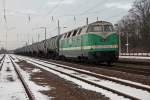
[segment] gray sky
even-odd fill
[[[6,47],[6,31],[8,35],[7,38],[7,49],[14,49],[22,46],[29,40],[30,45],[34,39],[34,42],[38,41],[38,33],[40,37],[40,41],[44,39],[44,29],[39,29],[39,27],[47,27],[47,38],[51,37],[57,34],[57,22],[58,18],[60,20],[61,32],[62,33],[72,29],[80,26],[85,25],[87,16],[89,19],[89,23],[92,22],[96,21],[97,16],[100,20],[110,21],[114,24],[115,23],[125,15],[128,14],[128,10],[130,9],[132,5],[134,0],[4,0],[0,0],[0,47]],[[5,1],[6,15],[6,20],[5,22],[4,15],[4,1]],[[74,15],[75,17],[76,20],[74,20]],[[29,19],[29,15],[30,17],[30,22]],[[63,28],[63,27],[67,27],[68,28]],[[53,15],[53,19],[52,21],[52,17]]]

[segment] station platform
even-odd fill
[[[131,62],[136,63],[134,62],[138,63],[137,62],[141,63],[150,64],[150,56],[119,56],[119,62]]]

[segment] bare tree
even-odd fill
[[[131,12],[132,13],[135,15],[135,19],[136,17],[140,25],[139,29],[140,28],[141,29],[140,32],[142,36],[142,37],[144,40],[148,40],[150,36],[150,0],[139,0],[141,1],[138,0],[136,1],[135,1],[132,9]]]
[[[124,33],[128,33],[129,35],[130,44],[131,48],[136,48],[134,47],[138,48],[137,47],[139,48],[143,48],[148,51],[149,49],[150,51],[150,44],[149,46],[150,40],[150,0],[136,0],[133,5],[132,9],[129,10],[129,14],[121,19],[119,22],[119,27],[121,32],[122,31]],[[125,41],[125,37],[126,39],[125,35],[122,35],[122,40],[123,44]]]

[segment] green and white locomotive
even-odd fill
[[[102,21],[99,21],[92,23],[85,26],[81,27],[78,28],[65,33],[48,39],[40,42],[39,43],[35,43],[31,45],[17,49],[16,48],[15,53],[27,55],[31,55],[33,56],[38,55],[42,56],[42,55],[46,56],[45,55],[50,58],[57,58],[72,59],[76,59],[82,61],[101,62],[105,62],[109,64],[113,63],[114,62],[118,59],[118,37],[116,33],[117,32],[114,32],[113,26],[110,22]]]
[[[114,31],[113,26],[110,22],[102,21],[98,21],[88,25],[78,28],[63,34],[60,39],[59,42],[59,55],[68,58],[76,58],[80,60],[86,60],[100,62],[106,62],[109,64],[117,60],[118,58],[118,37],[116,33]]]

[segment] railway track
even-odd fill
[[[15,71],[17,72],[15,73],[19,76],[18,77],[20,80],[23,86],[28,97],[28,100],[35,100],[35,98],[27,84],[24,79],[22,75],[18,69],[17,68],[16,64],[11,56],[9,56],[10,59]]]
[[[2,58],[1,56],[0,63],[5,57],[5,53]]]
[[[0,60],[0,72],[2,69],[2,67],[4,63],[5,57],[5,55],[3,55],[3,56]]]
[[[110,70],[124,71],[122,72],[124,72],[136,74],[148,76],[150,76],[150,68],[142,68],[132,67],[133,65],[132,64],[128,64],[128,66],[120,65],[118,65],[117,63],[112,66],[110,67],[102,67]],[[141,65],[141,67],[142,67],[142,66]]]
[[[136,63],[140,66],[141,66],[141,68],[135,67],[136,66],[134,62],[134,64],[127,63],[128,65],[129,66],[125,66],[125,63],[119,63],[121,62],[117,63],[116,63],[111,66],[109,66],[105,64],[101,64],[97,65],[95,64],[81,63],[70,62],[64,61],[64,62],[56,60],[51,60],[51,62],[66,64],[67,66],[67,63],[73,64],[77,66],[79,65],[80,67],[80,65],[84,67],[85,66],[91,67],[102,68],[110,70],[112,70],[124,72],[135,74],[139,75],[150,76],[150,67],[148,68],[143,68],[143,66],[142,68],[143,64]],[[47,59],[42,58],[42,59],[43,60],[50,61]],[[143,65],[145,66],[149,66],[150,65]],[[37,59],[41,59],[41,58],[37,58]]]
[[[136,64],[141,65],[147,65],[145,66],[150,65],[150,61],[146,59],[145,61],[145,59],[137,60],[131,59],[130,61],[126,59],[122,60],[119,60],[118,63],[127,64],[131,64],[138,65]]]
[[[128,66],[125,66],[124,63],[119,64],[117,63],[116,63],[111,66],[109,66],[105,64],[98,64],[100,65],[92,64],[88,64],[84,63],[86,64],[77,63],[80,65],[86,66],[85,65],[90,67],[93,66],[91,67],[104,68],[105,69],[118,71],[130,73],[135,74],[141,75],[150,76],[150,67],[148,68],[142,68],[143,64],[139,65],[140,67],[141,65],[141,68],[135,67],[135,64],[129,64],[128,62]],[[60,61],[55,61],[58,62]],[[75,64],[74,61],[73,63]]]
[[[21,59],[28,61],[30,63],[44,67],[60,73],[68,76],[79,80],[95,86],[111,92],[129,99],[134,100],[140,100],[141,98],[137,96],[137,98],[135,95],[125,92],[123,92],[119,90],[109,86],[117,84],[115,85],[126,88],[125,90],[129,90],[128,89],[140,91],[141,94],[145,94],[144,92],[148,93],[150,97],[150,87],[143,86],[127,82],[112,78],[102,75],[94,73],[88,71],[75,68],[74,68],[67,66],[54,63],[41,60],[37,59],[35,60],[27,58],[18,58]],[[97,80],[105,81],[104,83],[106,82],[111,83],[107,86],[104,84],[98,83],[92,80],[86,79],[86,77],[89,77],[87,76],[94,77],[96,81]],[[55,65],[52,67],[50,67],[50,65]],[[54,67],[55,66],[57,67]],[[66,70],[68,71],[65,71]],[[83,76],[85,77],[82,77]],[[112,83],[114,84],[111,84]]]

